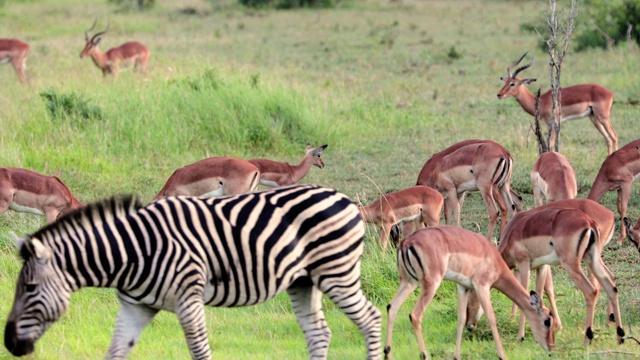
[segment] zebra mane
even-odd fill
[[[56,229],[62,227],[66,224],[80,221],[84,218],[114,218],[133,213],[142,208],[143,206],[139,198],[132,195],[116,196],[92,203],[62,216],[56,221],[43,227],[30,237],[42,238],[42,235]]]

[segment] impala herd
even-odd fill
[[[618,194],[617,208],[621,218],[619,244],[626,236],[640,250],[640,218],[634,225],[626,216],[632,182],[640,176],[640,140],[636,140],[618,149],[618,137],[611,124],[610,114],[614,93],[600,85],[586,84],[562,88],[560,122],[588,116],[606,140],[608,153],[586,199],[577,199],[576,175],[567,158],[556,152],[543,153],[536,161],[530,174],[535,207],[523,212],[522,197],[511,188],[514,161],[509,151],[499,144],[489,140],[466,140],[452,145],[429,158],[419,173],[415,186],[384,195],[360,209],[361,219],[379,228],[378,244],[385,250],[395,227],[403,225],[404,240],[396,242],[400,288],[387,308],[388,316],[385,356],[391,358],[392,332],[398,309],[416,287],[422,287],[422,293],[409,317],[419,345],[421,358],[429,357],[422,333],[422,317],[442,281],[449,280],[458,283],[458,325],[454,358],[460,359],[463,327],[473,328],[483,312],[487,316],[500,358],[506,358],[500,340],[490,296],[490,288],[495,288],[509,297],[522,312],[518,337],[525,337],[524,318],[528,319],[535,340],[546,350],[553,350],[555,341],[554,331],[563,328],[556,304],[550,265],[561,265],[584,294],[586,305],[584,344],[590,344],[594,336],[592,328],[596,301],[602,287],[608,296],[608,319],[615,324],[619,344],[624,342],[624,334],[615,278],[600,257],[615,231],[615,213],[598,203],[606,192],[616,190]],[[276,187],[293,184],[302,180],[313,166],[325,168],[321,155],[328,145],[313,148],[309,144],[299,165],[265,159],[246,160],[226,157],[207,158],[175,170],[154,199],[179,195],[214,197],[255,191],[259,185]],[[0,168],[0,216],[9,209],[46,216],[47,223],[54,222],[59,216],[84,206],[60,179],[19,168]],[[85,46],[79,57],[89,56],[105,75],[117,75],[120,69],[133,66],[145,72],[149,56],[149,49],[139,42],[128,42],[104,53],[97,47],[109,27],[90,36],[93,26],[85,32]],[[497,95],[499,99],[514,97],[526,112],[533,116],[535,96],[524,86],[537,80],[517,78],[518,74],[532,65],[535,57],[526,65],[518,66],[526,54],[508,67],[504,85]],[[479,191],[489,213],[487,237],[461,228],[461,209],[467,191]],[[17,39],[0,39],[0,63],[11,63],[21,82],[27,82],[26,67],[29,45]],[[539,117],[549,124],[552,117],[551,93],[540,96]],[[531,270],[536,272],[536,291],[528,292]],[[497,247],[490,242],[499,216],[500,220]],[[540,295],[547,293],[552,311],[545,307]],[[557,140],[557,133],[551,129],[551,145]],[[582,272],[582,262],[589,269],[589,278]],[[442,212],[447,225],[439,225]]]

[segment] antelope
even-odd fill
[[[582,260],[588,267],[593,279],[597,280],[607,293],[609,303],[612,309],[609,319],[614,320],[617,326],[618,344],[623,342],[624,332],[621,319],[615,278],[602,260],[601,255],[604,242],[601,238],[601,230],[597,221],[578,208],[569,208],[553,207],[554,203],[549,203],[542,209],[538,208],[516,214],[510,221],[502,235],[498,250],[509,268],[518,270],[521,285],[525,288],[529,288],[530,271],[540,268],[544,265],[561,265],[584,294],[587,311],[584,324],[585,332],[584,344],[589,345],[593,338],[592,327],[596,302],[599,292],[599,286],[593,283],[584,275],[580,264]],[[524,322],[521,316],[518,338],[524,338]],[[538,273],[537,288],[541,287],[547,275]]]
[[[488,140],[467,140],[456,144],[432,156],[424,165],[419,175],[416,185],[425,185],[435,188],[443,195],[445,219],[446,223],[460,226],[460,209],[464,200],[465,191],[479,190],[489,212],[490,218],[487,237],[491,239],[498,215],[502,214],[501,218],[500,231],[505,227],[508,216],[521,209],[521,197],[509,188],[512,174],[512,158],[510,153],[498,143]]]
[[[627,217],[623,217],[623,224],[626,229],[628,238],[634,245],[638,250],[640,253],[640,217],[638,220],[635,225],[632,225],[630,221]]]
[[[27,81],[26,68],[26,61],[29,55],[30,49],[29,44],[17,39],[0,39],[0,64],[11,63],[21,83],[25,83]]]
[[[420,350],[421,360],[428,357],[422,333],[422,318],[437,289],[444,280],[457,282],[458,293],[458,322],[454,359],[460,359],[462,335],[466,315],[465,310],[471,292],[475,292],[488,319],[498,354],[499,359],[506,359],[499,335],[490,296],[491,288],[495,288],[518,304],[529,321],[536,340],[546,351],[554,349],[554,317],[538,295],[534,292],[529,293],[523,288],[509,269],[493,244],[481,235],[458,227],[444,225],[417,230],[400,244],[397,255],[400,281],[399,290],[387,308],[388,317],[386,345],[384,351],[387,359],[391,359],[391,351],[393,324],[399,308],[416,287],[422,286],[420,297],[410,314],[410,319]]]
[[[618,149],[618,136],[611,124],[610,114],[613,103],[613,93],[608,89],[598,84],[583,84],[561,88],[560,107],[561,114],[559,124],[567,120],[577,119],[589,116],[593,124],[604,137],[607,144],[608,154]],[[526,52],[519,60],[507,68],[507,77],[500,77],[504,84],[497,95],[498,99],[514,97],[524,111],[533,116],[535,112],[535,96],[524,86],[532,83],[537,80],[532,78],[521,79],[516,77],[520,72],[530,67],[535,61],[534,55],[530,63],[519,67],[513,71],[527,54]],[[552,94],[550,90],[540,96],[539,107],[539,117],[550,126],[552,108]],[[552,128],[549,142],[550,146],[556,143],[556,132]]]
[[[631,142],[608,156],[604,161],[595,179],[588,196],[589,199],[599,202],[605,193],[609,191],[617,190],[618,195],[617,204],[617,208],[621,218],[626,217],[626,213],[631,190],[632,182],[640,177],[640,139]],[[620,236],[617,243],[621,244],[626,235],[626,226],[621,226]]]
[[[314,149],[308,143],[305,150],[305,155],[302,160],[298,165],[290,165],[289,163],[274,161],[266,159],[253,159],[248,161],[259,169],[260,173],[260,184],[265,186],[274,187],[278,187],[295,184],[304,178],[313,165],[322,169],[326,166],[321,158],[321,154],[328,145],[324,145]]]
[[[260,176],[260,173],[257,167],[247,161],[241,159],[224,157],[210,157],[175,170],[159,193],[155,196],[154,201],[167,196],[175,196],[180,195],[193,196],[197,196],[205,198],[250,192],[257,188]]]
[[[557,152],[546,152],[541,154],[535,163],[530,176],[533,189],[533,193],[535,205],[540,207],[544,202],[544,197],[549,202],[553,202],[558,200],[571,199],[577,197],[577,183],[575,173],[568,160],[561,154]]]
[[[103,31],[97,33],[90,38],[89,32],[95,28],[97,19],[91,28],[85,31],[85,36],[86,44],[80,55],[81,59],[87,56],[91,57],[95,65],[101,69],[104,77],[111,73],[115,78],[120,68],[124,68],[133,66],[144,72],[146,68],[150,53],[148,48],[141,43],[136,41],[124,43],[118,47],[112,48],[105,53],[101,52],[98,46],[101,40],[101,36],[109,31],[109,22],[107,28]]]
[[[38,215],[45,216],[47,224],[54,222],[60,215],[69,213],[84,206],[71,192],[67,186],[56,176],[47,176],[28,170],[20,168],[0,168],[0,216],[10,209],[19,212],[33,213]]]
[[[436,190],[430,187],[424,186],[414,186],[399,191],[386,194],[377,200],[366,206],[359,207],[360,214],[365,222],[374,224],[380,228],[379,235],[379,244],[385,251],[388,244],[390,231],[393,225],[418,220],[418,226],[435,226],[439,224],[444,201],[442,195]]]

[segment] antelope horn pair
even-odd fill
[[[518,61],[511,65],[507,68],[508,77],[511,78],[515,78],[519,72],[520,72],[528,68],[534,63],[535,59],[535,53],[532,58],[531,62],[525,65],[521,66],[516,69],[514,73],[512,73],[512,69],[518,65],[528,53],[529,52],[525,52],[520,58]]]
[[[108,21],[108,23],[107,28],[103,31],[96,33],[91,39],[90,41],[89,36],[89,32],[94,29],[97,23],[97,19],[95,19],[93,24],[91,28],[85,31],[85,38],[87,42],[93,42],[100,36],[106,33],[109,29],[110,25],[110,21]]]

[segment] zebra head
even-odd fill
[[[24,261],[23,267],[19,275],[13,307],[6,324],[5,333],[5,347],[15,356],[22,356],[33,352],[35,343],[53,323],[59,319],[67,309],[72,291],[65,282],[61,280],[58,274],[54,269],[54,261],[51,249],[38,239],[29,237],[23,240],[13,235]]]

